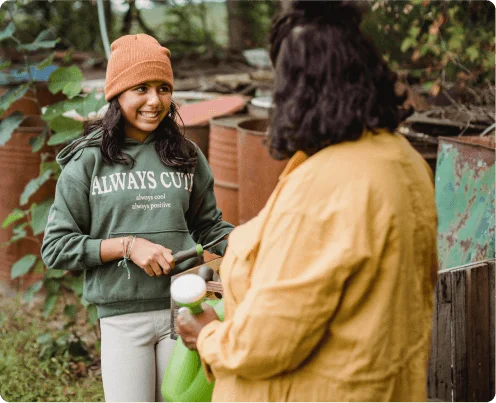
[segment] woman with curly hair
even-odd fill
[[[199,316],[181,315],[178,321],[180,333],[188,347],[199,351],[208,378],[216,380],[213,399],[221,401],[426,401],[426,373],[430,345],[433,290],[437,275],[436,232],[437,221],[432,173],[428,165],[403,137],[393,132],[398,124],[398,107],[402,101],[394,92],[395,77],[359,28],[360,14],[349,2],[295,2],[292,10],[274,23],[271,34],[271,55],[276,71],[274,102],[269,141],[270,153],[277,158],[292,157],[266,206],[256,218],[234,230],[220,272],[225,292],[225,322],[219,322],[211,308]]]

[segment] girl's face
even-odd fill
[[[126,136],[143,142],[151,132],[155,130],[168,113],[170,108],[172,95],[170,86],[166,83],[161,81],[151,81],[137,85],[131,88],[119,95],[118,100],[124,117],[126,121],[125,126]]]

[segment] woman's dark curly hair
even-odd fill
[[[268,144],[272,157],[279,159],[290,157],[299,149],[311,155],[330,145],[357,139],[361,136],[364,129],[371,130],[383,128],[393,131],[399,123],[398,108],[405,98],[395,95],[394,88],[396,78],[371,42],[363,35],[359,27],[361,16],[360,11],[348,1],[296,1],[292,10],[278,18],[272,26],[270,36],[270,57],[276,69],[274,105],[269,132]]]
[[[185,172],[196,166],[197,160],[197,154],[196,149],[192,143],[186,139],[181,131],[176,119],[181,119],[177,109],[176,103],[172,102],[168,114],[161,122],[154,132],[155,136],[155,149],[161,160],[164,165],[172,167],[177,167],[180,171]],[[101,137],[100,148],[104,162],[111,164],[115,163],[134,165],[135,161],[132,157],[122,151],[125,140],[125,121],[117,97],[109,100],[109,107],[102,119],[92,122],[85,128],[83,136],[80,140],[73,145],[73,149],[85,142],[89,134],[93,133],[97,130],[101,130]]]

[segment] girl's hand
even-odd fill
[[[163,274],[168,274],[173,267],[174,269],[174,260],[172,256],[172,251],[169,249],[142,238],[135,238],[131,252],[130,259],[150,276],[160,276]]]
[[[198,336],[203,327],[215,320],[219,319],[214,309],[210,306],[204,303],[203,303],[201,308],[205,311],[200,314],[194,315],[193,316],[187,308],[181,309],[177,318],[177,333],[181,336],[183,343],[188,349],[193,350],[197,349],[196,345]]]

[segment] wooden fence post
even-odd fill
[[[453,318],[454,318],[452,330],[452,342],[453,344],[451,362],[453,363],[453,401],[466,401],[468,395],[467,390],[466,341],[466,270],[454,270],[451,274],[453,286]]]
[[[495,261],[488,261],[489,277],[489,330],[490,352],[490,361],[489,365],[490,373],[490,395],[489,400],[493,400],[496,394],[495,382],[496,380],[495,368],[496,364],[495,359],[495,315],[496,315],[495,308],[496,295],[495,280]]]
[[[477,266],[466,270],[466,318],[455,316],[453,319],[455,324],[458,320],[466,319],[466,347],[467,369],[467,401],[487,401],[491,400],[490,394],[490,355],[489,340],[490,336],[489,325],[489,287],[488,264]]]
[[[452,314],[451,297],[452,293],[451,276],[449,272],[444,273],[440,273],[435,290],[434,319],[433,323],[431,353],[430,357],[427,383],[428,397],[432,399],[444,401],[452,401],[451,359],[451,318]]]

